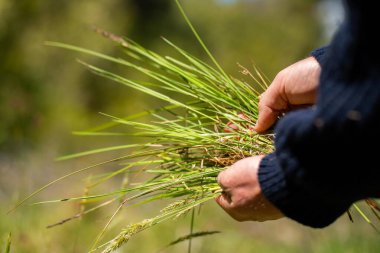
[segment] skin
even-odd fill
[[[319,78],[321,70],[320,66],[314,57],[308,57],[289,66],[278,73],[271,84],[265,92],[260,95],[258,110],[259,114],[254,130],[259,133],[263,132],[273,125],[282,114],[295,109],[300,108],[314,104],[316,100],[317,89],[319,82]]]
[[[219,205],[233,218],[238,221],[246,221],[250,220],[257,221],[263,221],[277,219],[283,217],[282,213],[265,198],[261,191],[257,175],[259,164],[263,156],[255,156],[240,160],[224,171],[219,174],[218,179],[219,184],[222,186],[223,192],[216,200]]]
[[[317,90],[321,69],[319,64],[314,57],[308,57],[289,66],[278,73],[269,87],[260,97],[258,119],[253,129],[258,133],[264,132],[273,125],[282,114],[298,108],[313,105],[316,100]],[[216,198],[216,202],[233,218],[238,221],[262,221],[278,219],[284,217],[280,210],[273,205],[262,193],[258,178],[258,171],[261,160],[264,155],[245,158],[237,162],[222,172],[218,176],[218,182],[223,190],[222,194]],[[229,128],[234,130],[234,127]]]

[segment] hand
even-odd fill
[[[261,221],[272,220],[281,218],[284,215],[278,209],[267,200],[261,192],[261,189],[258,180],[258,170],[260,162],[263,156],[255,156],[239,160],[230,167],[218,175],[218,182],[223,190],[222,194],[216,198],[216,201],[230,216],[238,221],[248,221],[246,220]]]
[[[243,124],[236,124],[231,121],[229,121],[224,129],[225,132],[230,133],[234,131],[238,131],[242,129],[248,129],[253,131],[253,124],[250,124],[250,122],[253,122],[249,120],[249,119],[246,115],[242,113],[238,113],[237,116],[245,123]]]
[[[263,132],[272,126],[283,113],[299,107],[309,106],[315,103],[317,87],[319,83],[319,79],[321,68],[315,57],[309,57],[297,62],[279,72],[274,79],[272,83],[264,93],[260,95],[259,108],[259,112],[258,119],[254,128],[255,131],[259,133]]]

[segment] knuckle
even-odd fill
[[[287,75],[288,77],[288,70],[286,69],[282,69],[284,70],[279,71],[275,77],[273,81],[273,83],[275,83],[282,82],[284,78],[286,78]]]
[[[223,185],[224,178],[223,174],[225,173],[221,172],[220,172],[217,177],[217,181],[218,185],[222,187],[224,184]]]

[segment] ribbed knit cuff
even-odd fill
[[[265,197],[282,212],[285,216],[302,224],[308,226],[315,228],[320,228],[328,226],[338,218],[350,205],[334,205],[326,204],[322,197],[318,197],[308,193],[307,189],[303,189],[287,182],[286,176],[287,176],[279,165],[275,155],[273,152],[262,159],[258,173],[258,177],[262,192]]]
[[[278,203],[280,201],[288,195],[285,181],[284,174],[280,167],[278,166],[275,154],[273,153],[266,156],[261,160],[260,167],[258,173],[259,182],[264,196],[274,204]]]
[[[324,60],[326,57],[326,53],[329,47],[330,46],[323,46],[325,47],[321,47],[313,50],[310,54],[312,56],[317,60],[320,65],[322,65],[324,61]]]

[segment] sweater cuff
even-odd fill
[[[259,182],[261,187],[262,192],[267,199],[277,206],[278,203],[288,195],[287,190],[286,183],[283,171],[281,169],[277,164],[276,158],[274,152],[264,157],[261,161],[258,173]]]
[[[326,53],[329,47],[330,46],[323,46],[325,47],[321,47],[313,50],[310,54],[312,56],[317,60],[320,65],[322,65],[325,59],[327,54]]]
[[[320,228],[328,226],[336,220],[340,215],[346,211],[349,205],[331,205],[331,203],[327,203],[319,196],[315,196],[309,193],[308,190],[287,181],[287,176],[279,165],[275,154],[273,153],[263,158],[260,164],[258,175],[259,181],[263,195],[287,217],[301,224],[315,228]]]

